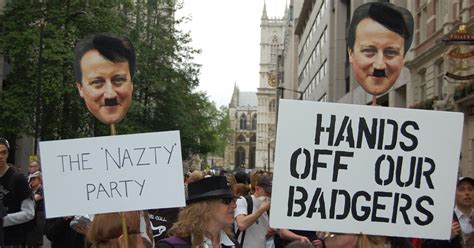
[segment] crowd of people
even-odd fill
[[[269,224],[270,206],[272,191],[272,173],[263,171],[227,173],[216,175],[197,170],[187,173],[184,178],[184,185],[186,192],[186,206],[182,208],[154,209],[121,213],[108,213],[91,216],[70,216],[46,219],[45,212],[40,161],[31,161],[26,175],[7,162],[10,146],[6,139],[0,137],[0,208],[2,227],[0,238],[1,247],[10,248],[24,247],[35,248],[43,246],[43,236],[50,240],[53,248],[77,247],[108,248],[131,247],[135,248],[172,247],[244,247],[252,248],[309,247],[317,248],[330,247],[381,247],[449,248],[474,247],[473,208],[473,195],[474,179],[468,177],[460,178],[457,183],[450,240],[426,240],[353,234],[330,233],[319,230],[296,230],[271,228]]]
[[[450,240],[427,240],[354,234],[329,233],[315,223],[316,230],[275,229],[269,226],[273,180],[271,172],[262,171],[213,174],[197,170],[188,173],[183,177],[186,196],[186,206],[182,208],[152,209],[119,213],[107,213],[90,216],[69,216],[46,219],[41,166],[39,161],[30,161],[27,176],[7,162],[10,150],[9,141],[0,137],[0,246],[4,248],[16,248],[23,247],[34,248],[43,247],[44,235],[51,241],[52,248],[120,248],[124,247],[139,248],[197,247],[292,248],[387,248],[457,248],[474,247],[473,191],[474,179],[468,177],[460,178],[457,183]],[[353,68],[356,79],[367,92],[374,96],[383,94],[395,83],[400,74],[405,56],[413,39],[413,18],[408,11],[388,3],[368,3],[361,6],[354,12],[348,32],[348,56]],[[133,88],[133,76],[136,70],[135,50],[128,38],[105,33],[87,37],[79,42],[75,51],[74,71],[77,88],[88,109],[98,120],[107,125],[116,124],[124,118],[131,104]]]

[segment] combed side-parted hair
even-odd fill
[[[369,2],[371,3],[362,4],[354,11],[351,22],[348,29],[348,47],[353,50],[356,37],[356,29],[360,21],[366,18],[370,18],[372,19],[386,28],[398,34],[404,38],[404,54],[406,54],[411,45],[413,39],[414,23],[412,14],[406,9],[390,3],[382,2]]]
[[[98,33],[86,37],[78,42],[75,49],[74,69],[75,81],[77,83],[82,83],[82,75],[80,62],[85,53],[91,50],[96,50],[106,59],[115,63],[122,62],[128,62],[129,66],[130,76],[133,78],[136,68],[136,57],[135,50],[131,42],[127,37],[109,33]]]

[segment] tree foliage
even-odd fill
[[[225,121],[225,109],[217,109],[204,93],[196,92],[200,65],[193,63],[193,57],[200,51],[189,46],[191,36],[176,29],[176,25],[184,20],[175,18],[175,11],[182,6],[174,0],[116,0],[102,1],[69,0],[65,1],[8,1],[3,12],[0,16],[0,54],[3,54],[11,66],[11,70],[3,84],[3,88],[0,92],[0,133],[9,137],[15,137],[34,134],[36,106],[40,106],[40,136],[42,140],[61,139],[106,135],[110,132],[108,127],[94,119],[86,109],[75,87],[72,67],[74,46],[78,40],[90,34],[100,32],[111,32],[129,36],[137,51],[137,72],[134,78],[134,100],[127,116],[118,126],[120,134],[172,130],[180,130],[183,154],[186,158],[190,154],[220,153],[224,149],[226,136]],[[39,56],[40,36],[44,37],[41,62]],[[40,80],[41,75],[41,94],[37,95],[37,84]]]

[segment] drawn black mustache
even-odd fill
[[[118,103],[117,98],[114,98],[110,99],[105,99],[104,105],[107,106],[114,106],[118,105]]]
[[[383,70],[379,69],[374,69],[374,71],[372,75],[372,76],[377,77],[386,77],[386,75],[385,70],[381,69]]]

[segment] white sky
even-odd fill
[[[190,31],[193,41],[190,46],[202,50],[202,53],[195,58],[195,62],[202,65],[200,79],[199,91],[205,91],[211,100],[219,106],[229,104],[235,82],[241,91],[256,91],[259,84],[260,40],[260,21],[263,8],[264,0],[184,0],[184,8],[178,12],[176,16],[189,16],[191,21],[181,26],[181,30]],[[283,16],[287,0],[266,0],[267,13],[268,17],[279,17]]]

